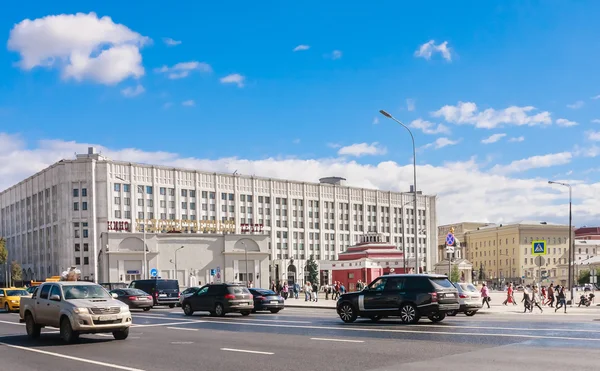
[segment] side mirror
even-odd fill
[[[111,293],[111,297],[115,299],[119,298],[117,297],[119,296],[115,293]]]
[[[4,297],[4,294],[2,293],[0,293],[0,297]]]
[[[51,295],[49,299],[49,300],[54,301],[59,301],[61,300],[60,296],[55,294],[56,295]]]

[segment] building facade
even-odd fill
[[[561,264],[568,264],[569,240],[569,226],[535,221],[523,221],[516,223],[483,226],[467,232],[465,237],[467,244],[467,257],[473,264],[473,271],[484,273],[483,280],[500,285],[507,282],[528,283],[538,282],[540,275],[547,278],[543,281],[566,284],[568,280],[568,272],[561,268]],[[544,257],[544,264],[540,267],[535,264],[535,257],[532,253],[532,242],[545,240],[547,245],[547,253]]]
[[[586,226],[578,228],[575,230],[575,240],[600,240],[600,227],[584,227]]]
[[[424,270],[431,271],[436,262],[436,197],[418,194],[418,225],[414,226],[413,194],[347,187],[342,178],[323,178],[318,184],[231,174],[212,173],[193,170],[113,161],[89,148],[88,154],[78,154],[74,160],[62,160],[0,193],[0,235],[6,237],[10,260],[18,261],[23,268],[25,280],[39,279],[58,274],[73,264],[82,270],[82,276],[92,279],[99,276],[96,259],[101,250],[100,237],[107,232],[142,233],[145,220],[148,232],[215,233],[214,225],[224,223],[229,226],[216,232],[224,234],[266,235],[271,256],[270,271],[272,278],[303,280],[306,262],[310,256],[319,261],[335,260],[341,252],[359,241],[359,237],[368,232],[382,233],[388,242],[406,251],[407,256],[413,257],[417,248]]]

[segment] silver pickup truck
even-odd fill
[[[26,324],[27,334],[32,338],[38,338],[44,326],[60,328],[60,334],[65,342],[72,343],[77,341],[80,334],[97,333],[112,333],[115,339],[122,340],[127,339],[132,321],[131,314],[127,305],[115,299],[100,285],[88,282],[74,281],[46,282],[38,287],[31,298],[22,298],[20,308],[20,322]]]

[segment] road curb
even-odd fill
[[[315,309],[328,309],[333,310],[337,309],[335,307],[325,306],[316,306],[318,305],[313,306],[309,306],[294,304],[285,304],[285,307],[288,308],[296,308]]]

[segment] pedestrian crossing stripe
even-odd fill
[[[546,255],[547,251],[546,250],[546,241],[532,241],[532,255]]]

